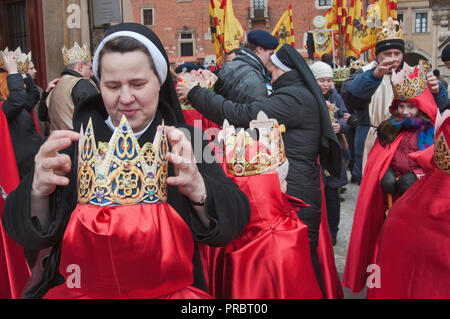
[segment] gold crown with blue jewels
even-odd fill
[[[168,143],[163,124],[161,129],[156,133],[153,144],[149,142],[140,147],[136,138],[125,116],[122,116],[120,123],[116,128],[108,144],[100,141],[97,148],[91,118],[85,130],[81,129],[81,135],[78,152],[78,203],[101,206],[148,204],[166,202],[168,192],[166,180],[168,176],[168,162],[165,155],[168,150]]]

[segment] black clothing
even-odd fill
[[[91,84],[93,83],[86,79],[82,79],[75,84],[71,93],[71,97],[75,108],[80,103],[87,99],[90,96],[98,94],[98,89]],[[49,94],[47,91],[43,91],[39,105],[38,109],[39,119],[42,121],[49,121],[48,112],[48,107],[46,103],[46,100]],[[61,74],[61,76],[65,75],[69,75],[82,78],[83,76],[79,73],[73,70],[65,68]]]
[[[371,103],[371,98],[367,99],[360,98],[353,95],[348,89],[353,80],[364,72],[362,67],[351,74],[349,78],[345,80],[341,87],[341,95],[347,108],[351,114],[357,114],[357,124],[361,126],[370,126],[369,107],[370,101]]]
[[[37,153],[43,141],[38,133],[31,113],[39,98],[39,92],[32,79],[28,74],[24,80],[21,74],[16,73],[7,75],[7,83],[10,94],[8,98],[2,105],[2,110],[7,119],[12,143],[20,178],[24,176],[31,170],[34,165],[34,157]]]
[[[2,221],[5,229],[11,237],[26,249],[36,255],[39,251],[48,247],[52,247],[49,257],[43,259],[42,274],[40,278],[34,278],[35,282],[23,295],[27,298],[41,298],[51,288],[64,282],[62,275],[58,271],[62,237],[73,210],[77,203],[77,154],[78,144],[74,143],[66,152],[71,155],[72,163],[72,169],[69,174],[70,184],[65,187],[58,187],[50,198],[51,223],[49,229],[44,235],[41,231],[38,219],[34,217],[30,219],[30,197],[33,174],[29,174],[21,183],[17,189],[9,195],[6,201]],[[196,242],[217,246],[223,246],[238,236],[250,217],[250,209],[248,199],[230,179],[226,178],[224,172],[218,164],[208,164],[200,161],[197,166],[205,182],[207,193],[205,208],[208,216],[212,219],[208,228],[203,225],[188,198],[182,195],[175,186],[168,186],[168,202],[180,215],[189,227]],[[107,115],[100,95],[96,95],[83,102],[74,116],[74,129],[78,131],[82,123],[86,127],[88,119],[92,118],[96,141],[109,141],[113,133],[105,123]],[[151,125],[138,140],[141,146],[148,141],[152,142],[158,125],[163,121],[163,114],[158,110]],[[194,286],[205,289],[205,284],[198,252],[196,248],[193,261],[194,267]],[[194,137],[194,128],[185,124],[181,124],[177,126],[189,130]],[[169,177],[174,175],[173,165],[169,164]],[[205,140],[203,147],[208,147]]]
[[[220,125],[226,118],[233,126],[248,128],[250,121],[256,119],[259,112],[263,110],[269,118],[275,118],[281,124],[286,125],[286,133],[283,137],[286,154],[289,161],[289,172],[286,179],[288,184],[287,194],[301,199],[311,206],[303,208],[300,212],[299,217],[308,227],[313,263],[318,273],[318,265],[316,251],[321,215],[321,198],[320,169],[318,161],[322,135],[320,111],[315,98],[296,70],[292,70],[280,76],[273,84],[274,93],[270,97],[247,104],[235,103],[199,86],[194,87],[188,94],[188,98],[193,107],[209,119]],[[335,160],[340,161],[340,152]],[[331,130],[331,123],[328,114],[328,121]],[[334,138],[337,140],[333,131]],[[320,275],[318,279],[320,284]]]

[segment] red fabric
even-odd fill
[[[206,132],[207,135],[210,140],[213,140],[220,130],[220,126],[204,117],[201,113],[196,110],[184,109],[183,110],[183,114],[185,118],[186,122],[186,124],[199,128]]]
[[[296,202],[298,207],[306,204],[281,192],[277,173],[274,171],[270,173],[246,177],[231,177],[248,197],[251,205],[251,215],[250,220],[239,237],[225,247],[216,248],[203,245],[201,251],[203,258],[205,272],[210,291],[216,298],[272,299],[279,298],[321,298],[322,294],[316,279],[311,260],[307,226],[302,223],[296,215],[296,211],[289,200]]]
[[[182,297],[183,293],[191,299],[197,290],[189,288],[193,281],[193,263],[194,243],[190,230],[181,217],[166,203],[147,205],[117,206],[100,207],[89,205],[78,205],[72,214],[63,238],[59,272],[66,278],[67,284],[60,285],[47,293],[46,298],[132,298]],[[71,288],[76,282],[75,272],[69,267],[76,264],[79,268],[79,288]],[[202,292],[197,298],[203,298],[206,294]]]
[[[3,228],[0,222],[0,299],[20,298],[24,287],[28,279],[30,274],[22,248],[10,238]],[[1,109],[3,102],[0,102],[0,146],[1,154],[0,177],[0,187],[8,194],[16,188],[20,181],[13,149],[12,145],[7,121],[5,116]],[[4,198],[0,195],[0,219],[3,211]]]
[[[35,126],[36,129],[39,135],[41,135],[39,128],[39,127],[35,114],[33,110],[31,110],[30,113],[31,117],[32,116]]]
[[[367,267],[374,262],[375,252],[377,249],[377,240],[385,218],[385,194],[381,186],[381,180],[389,166],[400,143],[406,132],[401,132],[390,145],[385,148],[380,145],[377,139],[370,153],[365,167],[357,201],[355,211],[352,229],[346,261],[343,280],[343,285],[351,289],[352,293],[358,293],[364,288],[368,276]],[[428,88],[425,92],[413,99],[407,101],[413,104],[429,116],[434,125],[437,111],[437,107],[431,94]],[[393,105],[397,105],[395,99]]]
[[[326,201],[325,199],[322,176],[321,178],[322,201],[321,222],[319,229],[319,237],[317,250],[320,270],[321,273],[325,297],[327,299],[340,299],[344,297],[341,282],[337,270],[335,262],[334,253],[327,217]]]
[[[389,147],[383,148],[377,139],[369,155],[365,168],[362,181],[359,190],[355,211],[345,266],[343,281],[343,285],[351,289],[352,293],[358,293],[363,289],[367,279],[367,266],[372,263],[373,255],[377,239],[385,218],[385,195],[382,189],[380,182],[390,164],[404,133],[400,133]]]
[[[425,176],[418,180],[392,207],[382,229],[376,263],[380,266],[381,271],[379,288],[368,289],[368,298],[439,298],[446,299],[450,298],[450,198],[448,194],[450,187],[450,176],[435,168],[427,171]]]
[[[404,135],[392,160],[391,165],[395,173],[395,177],[400,177],[405,174],[409,172],[418,172],[423,173],[419,164],[410,157],[409,158],[409,154],[415,152],[419,150],[417,141],[418,135],[418,130],[411,131],[406,131]]]

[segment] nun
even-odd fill
[[[29,263],[35,265],[31,278],[24,290],[23,297],[29,298],[208,298],[197,245],[201,243],[217,246],[225,245],[238,236],[249,219],[250,211],[248,199],[231,180],[226,177],[219,164],[196,158],[194,154],[204,154],[207,142],[200,143],[201,150],[197,152],[188,136],[195,136],[193,127],[186,125],[169,71],[169,61],[163,45],[155,34],[145,26],[132,23],[110,26],[94,54],[93,71],[98,80],[101,93],[89,98],[76,109],[73,121],[75,131],[55,131],[41,147],[35,159],[34,169],[7,198],[2,223],[8,233],[27,253]]]
[[[285,44],[277,52],[272,55],[267,67],[272,76],[273,94],[268,97],[264,97],[247,104],[236,103],[199,86],[192,82],[179,83],[177,87],[177,93],[191,102],[192,106],[210,120],[218,124],[226,120],[236,127],[248,128],[251,121],[257,118],[258,112],[263,111],[270,118],[275,119],[286,127],[286,133],[284,139],[286,154],[290,164],[287,179],[287,194],[300,199],[310,206],[305,208],[297,215],[308,227],[312,261],[320,284],[321,279],[317,254],[317,248],[321,215],[321,197],[322,199],[320,172],[320,164],[334,176],[339,176],[341,169],[341,148],[331,125],[329,114],[324,97],[310,69],[300,54],[291,45]],[[238,94],[239,87],[226,82],[222,79],[218,79],[213,85],[232,90]]]

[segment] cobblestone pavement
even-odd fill
[[[337,239],[337,243],[334,247],[335,259],[337,270],[342,281],[344,270],[347,253],[347,250],[351,232],[355,207],[359,189],[359,185],[353,183],[349,183],[344,187],[348,190],[340,195],[346,200],[341,203],[341,215]],[[352,294],[348,288],[344,287],[344,299],[363,299],[366,295],[366,288],[360,294]],[[350,174],[347,170],[348,175],[348,179],[350,182]]]

